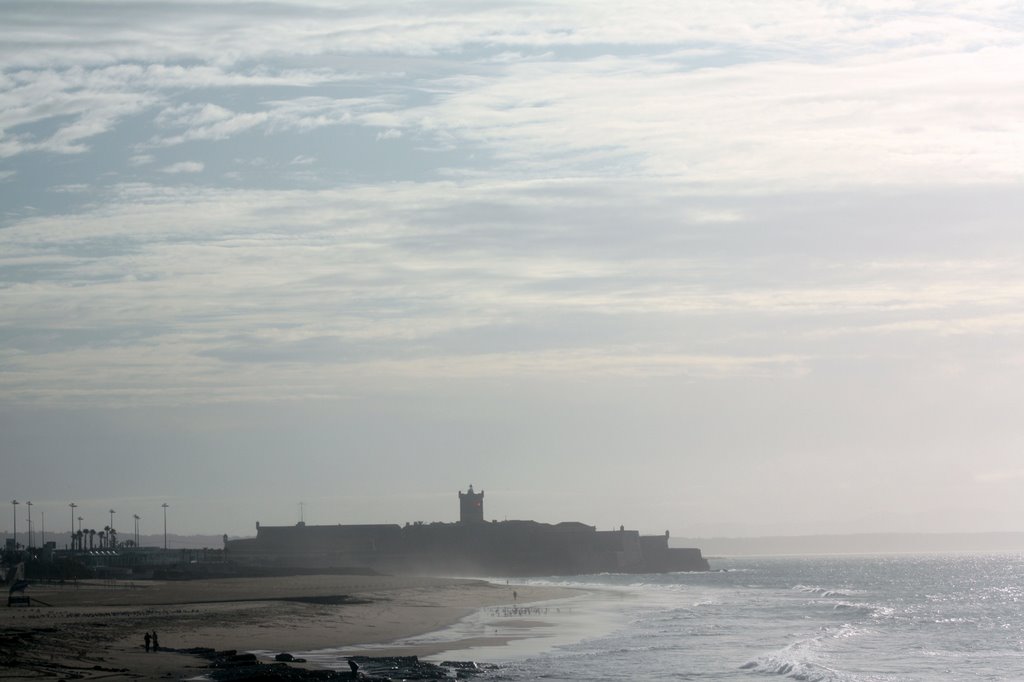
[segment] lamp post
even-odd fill
[[[46,544],[45,539],[45,511],[41,511],[41,546],[45,547]]]
[[[139,539],[139,521],[141,517],[137,514],[133,514],[133,518],[135,522],[135,539],[134,537],[135,545],[136,550],[139,545],[140,540]]]
[[[167,549],[167,520],[166,511],[169,506],[166,502],[161,505],[163,509],[164,536],[164,546],[165,552]]]
[[[16,506],[20,503],[15,499],[12,500],[13,520],[13,526],[14,546],[15,552],[17,549],[17,543],[16,520]]]
[[[72,551],[74,550],[75,538],[75,530],[74,526],[75,514],[75,510],[78,505],[73,502],[68,505],[71,511],[71,527],[70,531],[71,537],[71,547]]]
[[[29,501],[26,502],[27,509],[28,539],[28,543],[27,548],[31,551],[33,544],[33,537],[31,517],[31,509],[33,505],[30,499]]]

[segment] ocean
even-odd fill
[[[1024,680],[1024,558],[1019,554],[835,556],[712,559],[713,572],[640,575],[609,574],[523,581],[528,583],[600,588],[593,596],[525,607],[517,612],[507,609],[486,609],[448,630],[418,640],[459,639],[478,635],[525,636],[512,644],[447,653],[439,658],[467,658],[501,664],[498,670],[480,678],[510,680],[746,680],[791,679],[817,682],[916,680]]]

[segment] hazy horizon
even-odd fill
[[[46,514],[46,526],[68,532],[73,501],[86,527],[127,526],[136,513],[146,533],[161,531],[164,502],[171,531],[244,534],[263,524],[315,523],[454,521],[459,489],[484,489],[486,519],[568,520],[682,536],[1022,531],[1024,349],[1024,7],[1009,1],[860,3],[817,0],[704,3],[519,2],[335,3],[318,0],[148,2],[39,0],[4,2],[0,34],[0,528],[10,533],[14,498]]]

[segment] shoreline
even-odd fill
[[[471,662],[487,667],[501,668],[530,658],[543,657],[559,648],[606,636],[621,628],[625,622],[623,604],[637,598],[637,592],[626,588],[587,586],[542,586],[545,590],[553,588],[569,593],[564,596],[548,595],[543,601],[511,603],[481,607],[458,621],[438,630],[389,642],[321,649],[310,648],[288,652],[303,659],[312,668],[346,673],[348,657],[389,658],[415,657],[428,666],[442,664],[448,661]],[[258,649],[252,652],[264,662],[272,662],[275,652]],[[522,592],[527,585],[511,584],[508,588]]]
[[[325,575],[263,578],[232,578],[190,581],[90,582],[62,586],[34,585],[30,589],[31,596],[52,606],[0,608],[0,659],[4,679],[37,679],[43,675],[76,677],[80,679],[188,679],[211,672],[205,659],[184,651],[195,648],[264,652],[272,660],[275,653],[329,650],[355,655],[411,655],[401,643],[448,630],[483,609],[513,605],[512,590],[516,590],[519,604],[537,604],[580,594],[573,588],[520,585],[500,585],[482,580],[388,576]],[[155,629],[160,635],[161,651],[145,653],[141,636]],[[473,643],[495,645],[502,638],[484,638]],[[301,666],[325,667],[311,662]]]

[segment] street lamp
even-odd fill
[[[68,505],[71,511],[71,547],[72,551],[74,550],[75,538],[74,519],[75,521],[75,510],[78,505],[73,502]]]
[[[12,500],[13,520],[13,526],[14,546],[15,552],[17,549],[17,543],[16,520],[16,506],[20,503],[15,499]]]
[[[138,515],[133,513],[133,518],[135,522],[135,547],[138,548],[139,544],[139,520],[142,518]]]
[[[33,538],[31,516],[31,509],[33,505],[30,500],[26,502],[27,509],[28,527],[28,549],[31,550],[33,545]]]
[[[45,538],[45,511],[41,511],[41,546],[45,547],[46,543]]]
[[[164,534],[164,546],[165,552],[167,549],[167,520],[166,511],[169,506],[166,502],[162,504],[163,512]]]

